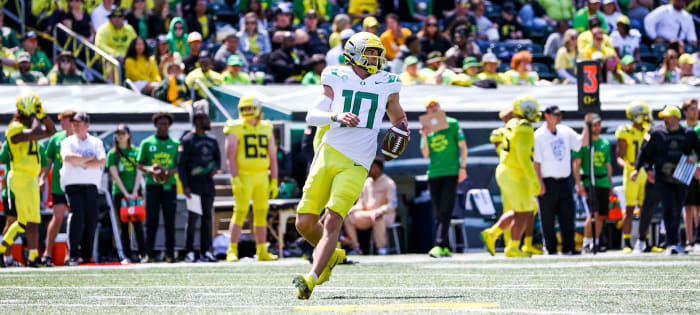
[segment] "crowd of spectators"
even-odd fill
[[[610,0],[561,1],[467,0],[445,1],[410,0],[308,0],[240,0],[236,1],[194,0],[171,1],[161,0],[35,1],[31,2],[26,34],[3,24],[4,15],[0,14],[1,39],[0,55],[3,67],[2,84],[74,84],[88,81],[75,65],[75,59],[84,57],[78,52],[64,52],[54,60],[65,61],[66,65],[52,64],[45,44],[38,45],[39,41],[49,38],[57,24],[61,23],[122,63],[125,75],[142,93],[176,104],[187,98],[191,89],[197,90],[198,97],[206,97],[193,82],[197,78],[208,87],[224,84],[263,84],[268,83],[319,84],[318,74],[324,66],[343,64],[342,47],[348,38],[358,31],[371,32],[379,36],[386,49],[387,70],[401,74],[405,84],[445,84],[469,86],[478,81],[491,80],[498,84],[527,85],[572,84],[576,82],[576,60],[600,60],[604,71],[603,82],[614,84],[700,83],[696,27],[699,22],[700,0],[675,0],[656,6],[649,0],[622,1]],[[28,54],[30,67],[25,66]]]

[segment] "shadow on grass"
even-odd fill
[[[326,300],[353,300],[360,299],[364,300],[368,299],[379,300],[398,300],[421,299],[452,299],[467,298],[463,295],[454,295],[452,296],[336,296],[326,297],[320,298]]]

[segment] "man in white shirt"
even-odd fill
[[[611,33],[610,40],[613,47],[616,51],[619,58],[623,58],[626,55],[634,56],[635,60],[639,59],[639,44],[641,39],[641,35],[637,29],[630,29],[630,21],[628,17],[624,16],[620,16],[617,20],[617,24],[616,30]]]
[[[386,232],[386,228],[394,222],[396,214],[395,210],[396,206],[396,184],[392,179],[383,173],[384,163],[381,158],[376,157],[373,162],[358,201],[351,209],[344,223],[345,230],[353,245],[354,249],[350,254],[357,254],[361,253],[357,235],[357,229],[364,230],[372,228],[374,239],[377,249],[377,254],[382,255],[388,254]]]
[[[108,21],[108,17],[112,10],[117,7],[114,4],[114,0],[103,0],[101,4],[94,8],[91,15],[91,20],[93,25],[93,29],[95,30],[99,29],[102,25]]]
[[[98,218],[97,189],[100,184],[104,167],[106,163],[106,154],[101,140],[88,134],[89,122],[89,117],[87,113],[83,112],[75,115],[72,120],[73,135],[68,137],[61,142],[61,155],[64,164],[60,171],[61,179],[61,185],[68,198],[71,215],[69,222],[69,250],[70,258],[67,265],[75,266],[83,262],[89,262],[92,255],[94,237]]]
[[[687,0],[672,0],[672,4],[660,6],[648,14],[644,19],[644,25],[647,36],[657,43],[661,43],[675,39],[689,42],[694,47],[697,43],[697,36],[692,16],[684,8]]]
[[[562,253],[566,255],[577,255],[581,253],[575,250],[574,236],[575,228],[575,216],[573,194],[569,179],[572,172],[572,161],[571,154],[572,150],[576,151],[588,143],[587,127],[584,127],[583,136],[578,134],[568,126],[560,125],[562,114],[557,105],[546,107],[544,114],[546,123],[535,131],[534,163],[541,189],[539,196],[540,216],[545,246],[549,255],[557,253],[557,242],[555,226],[555,215],[558,219],[561,233],[562,245]]]
[[[338,66],[345,63],[341,61],[341,57],[343,57],[344,48],[345,44],[349,39],[351,37],[355,34],[355,31],[351,29],[346,29],[341,32],[339,36],[341,41],[341,44],[329,50],[326,55],[326,63],[327,67],[332,66]]]

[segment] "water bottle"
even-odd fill
[[[121,208],[123,208],[127,207],[127,203],[126,199],[122,198],[121,203]]]
[[[131,207],[135,206],[135,201],[133,200],[129,200],[129,207]]]

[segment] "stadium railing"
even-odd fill
[[[25,1],[15,0],[15,7],[19,10],[17,15],[5,8],[1,8],[5,15],[20,25],[21,36],[25,34],[26,24],[26,14]]]
[[[233,118],[219,101],[205,85],[199,79],[195,79],[194,84],[198,86],[207,96],[210,103],[213,103],[217,110],[228,120],[233,120]],[[191,99],[194,100],[197,98],[197,92],[193,86],[190,91],[191,93]],[[215,118],[215,115],[212,115],[211,108],[209,111],[209,115]],[[190,113],[191,117],[192,119],[192,113]]]
[[[85,74],[92,78],[99,77],[103,80],[117,85],[121,85],[123,72],[124,73],[121,63],[116,59],[92,44],[87,39],[76,33],[66,26],[58,22],[54,28],[53,37],[57,39],[59,34],[66,37],[65,42],[60,45],[56,39],[53,44],[54,56],[54,62],[61,51],[70,50],[76,59],[76,63],[82,67]]]

